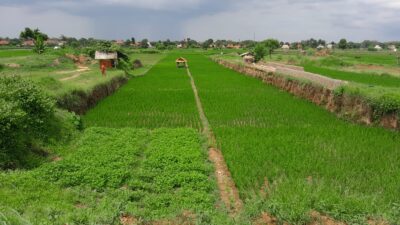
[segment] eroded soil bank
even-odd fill
[[[243,74],[257,78],[266,83],[271,84],[277,87],[293,94],[297,96],[308,100],[318,105],[322,106],[341,117],[360,123],[368,125],[376,124],[386,128],[398,130],[400,128],[398,112],[390,112],[382,113],[377,110],[364,99],[360,96],[355,96],[344,93],[342,94],[336,94],[334,90],[312,82],[304,82],[295,79],[291,79],[284,74],[278,75],[254,67],[250,65],[242,65],[233,63],[218,59],[215,59],[216,62],[223,66]]]
[[[105,83],[99,84],[97,85],[89,91],[79,90],[74,90],[61,96],[57,98],[57,105],[61,108],[74,112],[80,115],[85,114],[85,112],[96,105],[100,101],[106,97],[113,94],[117,90],[129,80],[129,78],[125,76],[118,76]]]

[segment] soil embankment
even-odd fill
[[[89,91],[79,90],[74,90],[61,96],[57,98],[57,105],[61,108],[74,112],[80,115],[84,114],[88,110],[96,105],[99,101],[108,96],[111,95],[130,79],[125,76],[118,76],[105,83],[98,84]]]
[[[398,130],[400,127],[399,117],[398,112],[389,112],[383,113],[378,111],[361,96],[355,96],[344,93],[336,94],[334,89],[347,84],[347,82],[338,80],[331,79],[326,77],[314,74],[310,74],[298,70],[279,67],[274,67],[271,65],[263,65],[267,68],[274,68],[274,70],[268,69],[264,69],[263,66],[243,65],[233,63],[223,60],[215,59],[216,62],[223,66],[231,69],[243,74],[260,79],[264,82],[275,86],[297,96],[308,100],[318,105],[322,106],[341,117],[360,123],[368,125],[376,124],[386,128]]]

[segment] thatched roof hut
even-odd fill
[[[187,67],[187,61],[188,63],[187,59],[186,59],[182,57],[178,57],[180,58],[176,59],[176,64],[178,68],[183,67]]]

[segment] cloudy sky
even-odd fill
[[[385,41],[400,40],[400,0],[0,0],[0,37],[17,37],[24,27],[37,27],[51,36],[57,37],[63,34],[67,36],[82,37],[92,37],[104,39],[126,39],[134,36],[137,40],[144,38],[155,40],[165,39],[178,40],[188,37],[198,40],[204,40],[208,38],[237,40],[254,39],[260,40],[272,37],[284,41],[293,41],[311,38],[321,38],[330,41],[336,41],[343,37],[355,41],[369,39]]]

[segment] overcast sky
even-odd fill
[[[312,38],[320,38],[330,41],[337,41],[342,37],[355,41],[359,41],[367,39],[385,41],[400,40],[400,0],[0,0],[0,37],[17,37],[20,31],[25,27],[39,28],[50,36],[57,37],[62,34],[75,37],[92,37],[104,39],[126,39],[134,36],[137,40],[145,38],[156,40],[164,39],[179,40],[189,37],[198,40],[204,40],[208,38],[219,39],[243,40],[256,38],[258,40],[269,38],[276,38],[283,41],[294,41]]]

